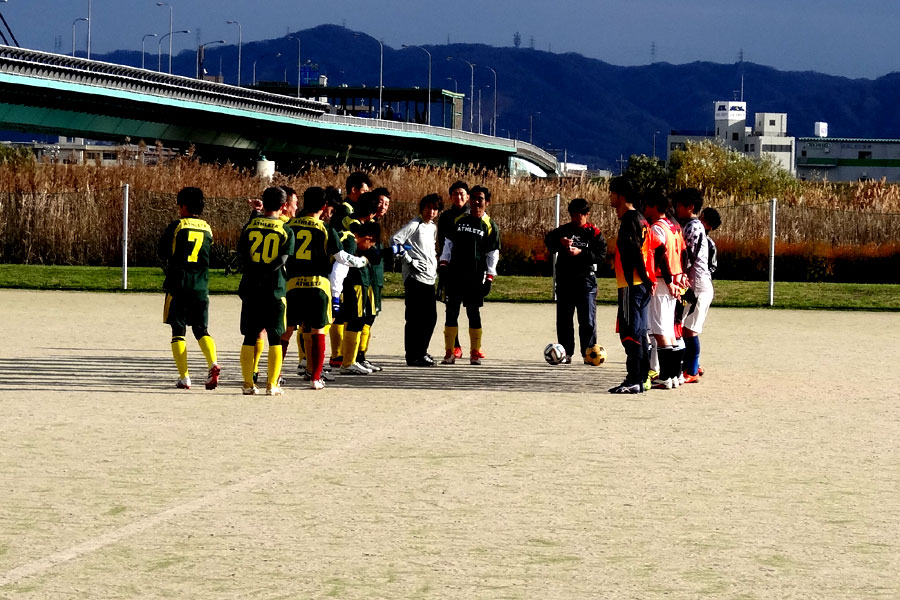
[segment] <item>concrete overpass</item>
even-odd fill
[[[328,105],[320,102],[90,60],[0,45],[0,128],[117,141],[144,139],[149,145],[158,140],[167,145],[186,147],[191,144],[207,155],[229,157],[265,154],[268,158],[332,162],[359,161],[448,165],[479,165],[491,168],[507,169],[515,166],[546,174],[555,173],[559,164],[549,152],[523,142],[434,126],[328,114]]]

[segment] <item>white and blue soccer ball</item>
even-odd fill
[[[563,346],[558,343],[549,343],[544,350],[544,357],[547,362],[552,365],[557,365],[563,362],[566,357],[566,352]]]

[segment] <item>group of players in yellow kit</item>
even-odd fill
[[[294,190],[287,187],[267,187],[260,200],[251,200],[254,212],[242,231],[237,250],[244,269],[238,292],[242,302],[240,328],[243,339],[240,356],[244,395],[258,395],[258,366],[266,337],[269,344],[266,395],[282,395],[282,364],[291,336],[296,329],[301,356],[300,371],[316,390],[324,388],[330,367],[339,367],[342,375],[366,375],[382,369],[366,358],[371,327],[381,307],[384,261],[395,257],[401,260],[407,300],[406,357],[409,366],[433,366],[434,360],[426,353],[436,319],[434,288],[438,260],[437,251],[438,229],[433,220],[443,206],[439,195],[431,194],[420,201],[420,215],[395,234],[389,247],[382,246],[379,220],[390,206],[390,193],[384,188],[372,189],[368,176],[358,171],[347,178],[347,197],[343,200],[335,188],[311,187],[304,191],[301,208]],[[166,268],[164,322],[172,327],[172,350],[179,373],[176,388],[191,388],[185,339],[187,325],[191,326],[207,361],[206,389],[216,389],[220,374],[215,343],[207,331],[209,302],[208,287],[211,228],[202,218],[204,195],[198,188],[184,188],[178,195],[179,219],[170,224],[160,240],[159,253]],[[482,364],[480,307],[495,275],[499,251],[499,230],[485,212],[491,196],[487,188],[475,187],[471,215],[458,202],[454,220],[445,235],[440,261],[448,306],[445,364],[452,364],[459,352],[456,321],[461,303],[470,317],[471,364]],[[330,365],[325,363],[325,334],[330,328],[332,349]],[[450,193],[462,186],[468,202],[468,186],[458,181]],[[411,300],[417,310],[410,311]]]

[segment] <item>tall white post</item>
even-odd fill
[[[776,216],[777,198],[772,198],[770,202],[770,238],[769,261],[769,306],[774,306],[774,279],[775,257],[776,223]]]
[[[122,290],[128,290],[128,275],[127,271],[128,257],[128,218],[129,196],[129,184],[124,184],[123,189],[123,230],[122,253]]]

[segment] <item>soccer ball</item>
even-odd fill
[[[544,357],[547,362],[552,365],[558,365],[566,358],[566,352],[563,346],[558,343],[549,343],[544,350]]]
[[[585,350],[585,362],[596,367],[606,361],[607,355],[606,349],[599,345],[595,345]]]

